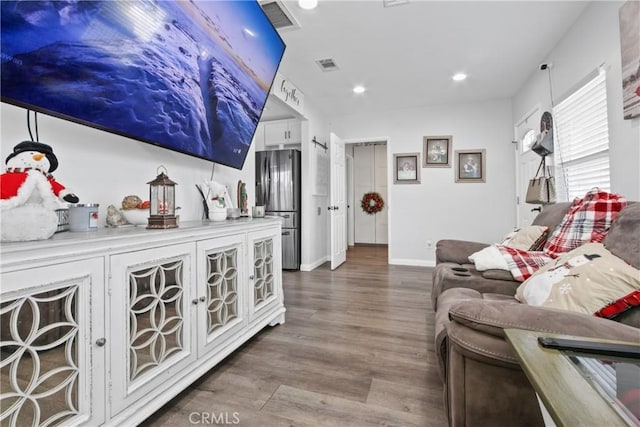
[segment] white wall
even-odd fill
[[[201,219],[202,211],[201,198],[194,185],[211,177],[212,162],[196,158],[141,142],[48,116],[39,113],[38,117],[40,141],[52,146],[60,164],[54,175],[58,181],[75,192],[79,197],[81,203],[99,203],[100,224],[105,225],[107,205],[112,204],[119,208],[124,195],[137,194],[144,200],[148,199],[149,189],[147,183],[156,177],[159,164],[165,166],[171,179],[178,183],[176,190],[176,204],[182,208],[179,212],[182,221]],[[26,123],[26,110],[3,103],[0,107],[1,125],[0,155],[3,162],[16,144],[29,138]],[[248,183],[249,206],[254,205],[254,176],[255,152],[252,145],[242,171],[219,165],[215,166],[214,179],[228,186],[231,196],[236,204],[237,183],[239,179]]]
[[[347,140],[376,140],[381,136],[387,137],[387,165],[389,220],[389,261],[394,264],[433,265],[435,261],[434,245],[438,240],[449,238],[490,242],[498,239],[515,225],[515,199],[513,147],[511,143],[513,131],[510,100],[494,100],[472,104],[432,106],[383,112],[367,115],[355,115],[331,118],[327,126],[340,137]],[[425,168],[421,170],[421,185],[391,185],[393,153],[422,152],[422,138],[429,135],[453,135],[453,150],[462,149],[485,148],[487,153],[486,184],[455,184],[453,168]],[[432,243],[432,248],[427,247],[428,240]]]
[[[548,55],[539,62],[552,62],[553,94],[556,102],[575,88],[578,83],[604,63],[607,75],[608,122],[609,126],[611,182],[612,190],[625,196],[630,200],[640,200],[640,118],[624,120],[622,106],[621,61],[619,24],[618,11],[624,2],[593,2]],[[551,110],[547,73],[536,70],[513,99],[513,117],[517,119],[537,104],[541,104],[543,110]]]
[[[307,120],[303,122],[302,133],[302,238],[301,271],[310,271],[328,260],[329,251],[328,238],[329,234],[328,195],[314,195],[314,178],[312,174],[316,169],[311,165],[316,163],[315,156],[320,155],[321,148],[315,146],[311,141],[314,135],[319,142],[326,142],[330,139],[322,115],[313,108],[306,98],[304,116]]]

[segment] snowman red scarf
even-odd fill
[[[8,209],[24,205],[34,193],[37,190],[42,199],[42,205],[53,210],[60,208],[61,205],[58,197],[63,197],[68,191],[50,175],[46,175],[42,171],[35,169],[8,169],[6,173],[0,175],[0,209]]]

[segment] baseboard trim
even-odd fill
[[[395,265],[414,266],[431,267],[435,267],[436,264],[434,260],[411,259],[390,259],[388,264]]]
[[[325,262],[330,261],[330,257],[326,255],[326,257],[320,259],[312,263],[308,264],[301,264],[300,269],[300,271],[310,272],[311,271],[325,263]]]

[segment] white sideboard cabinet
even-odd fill
[[[173,230],[149,230],[139,227],[129,227],[86,233],[61,233],[46,241],[2,244],[0,252],[1,373],[0,419],[3,425],[135,425],[146,418],[267,325],[284,323],[281,265],[281,222],[276,218],[232,220],[221,223],[188,222]]]

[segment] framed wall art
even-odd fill
[[[394,177],[394,184],[420,184],[420,153],[405,153],[403,154],[394,154],[394,161],[393,165]]]
[[[422,167],[451,167],[451,156],[452,136],[423,136],[423,162]]]
[[[640,21],[638,17],[640,14],[640,2],[629,0],[619,8],[620,39],[621,51],[621,66],[623,93],[623,109],[624,119],[629,119],[640,116]]]
[[[455,171],[456,173],[455,182],[460,183],[484,183],[486,180],[486,149],[471,149],[469,150],[455,150]]]

